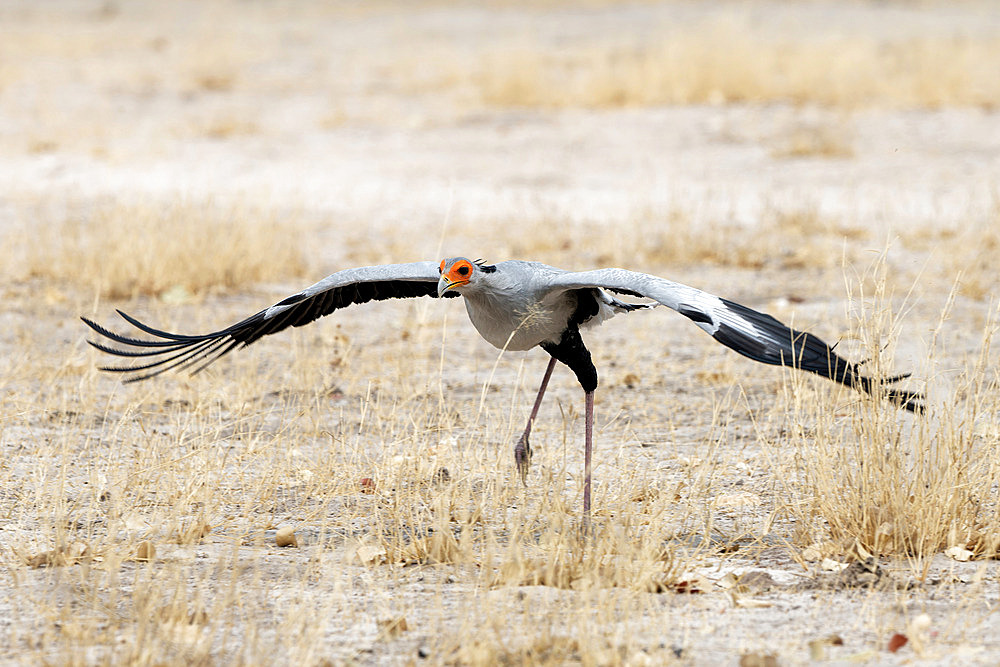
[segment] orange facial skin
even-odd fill
[[[468,284],[471,278],[474,268],[472,263],[466,260],[459,260],[453,264],[446,274],[444,273],[445,263],[443,260],[439,268],[447,281],[449,289],[458,286],[462,286]]]

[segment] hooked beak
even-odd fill
[[[464,286],[469,284],[469,280],[466,278],[455,280],[450,279],[449,274],[444,274],[439,278],[438,285],[438,296],[441,297],[446,292],[454,288]]]
[[[447,276],[448,275],[441,275],[438,282],[437,292],[439,297],[443,296],[443,294],[453,287],[462,283],[458,282],[460,281],[451,282]]]

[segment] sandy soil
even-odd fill
[[[795,480],[811,453],[808,434],[827,405],[850,428],[864,401],[810,379],[789,389],[789,374],[733,356],[670,312],[641,313],[609,323],[587,338],[602,376],[596,498],[598,531],[626,535],[642,521],[658,530],[696,592],[649,592],[609,586],[489,585],[506,537],[528,524],[545,558],[546,524],[577,519],[582,398],[567,373],[559,372],[533,436],[540,457],[529,489],[518,487],[509,452],[545,360],[539,353],[501,357],[476,336],[457,303],[377,304],[258,345],[201,376],[124,387],[93,369],[102,360],[85,346],[81,313],[109,323],[117,306],[167,328],[191,332],[223,326],[342,266],[452,256],[534,259],[577,269],[610,263],[670,277],[772,313],[862,353],[849,334],[873,299],[858,293],[868,266],[884,250],[891,292],[880,304],[896,312],[893,370],[913,371],[937,415],[946,413],[978,357],[996,294],[995,255],[964,233],[1000,226],[1000,111],[976,108],[835,110],[778,103],[599,109],[495,108],[476,100],[467,83],[423,88],[422,53],[473,56],[505,41],[555,45],[612,30],[648,34],[667,24],[695,25],[715,10],[700,3],[486,8],[435,4],[302,10],[221,3],[191,14],[146,6],[63,2],[43,8],[19,2],[0,10],[1,30],[35,53],[0,69],[0,230],[13,254],[4,279],[1,503],[0,661],[8,663],[438,663],[736,664],[744,656],[775,656],[779,663],[996,664],[1000,659],[1000,572],[995,561],[897,555],[839,575],[805,552],[823,533],[796,512],[811,501]],[[169,207],[178,203],[267,212],[304,242],[303,263],[314,276],[193,295],[144,295],[125,303],[107,303],[89,276],[63,282],[23,268],[26,250],[98,206]],[[778,3],[749,8],[750,21],[799,26],[861,26],[870,33],[1000,30],[999,14],[974,3],[956,6]],[[384,552],[432,525],[423,513],[446,495],[429,481],[441,466],[449,469],[455,496],[483,509],[476,530],[501,538],[495,552],[459,562],[407,566]],[[25,559],[73,538],[88,542],[101,560],[67,567],[30,568]],[[147,538],[158,545],[153,563],[129,561],[132,545]],[[295,526],[299,549],[274,547],[275,528]],[[213,527],[202,540],[181,535],[201,520]],[[359,493],[357,479],[376,478],[378,494]],[[911,639],[898,653],[886,649],[897,631]],[[727,575],[749,572],[757,578],[734,587]],[[920,428],[910,416],[898,416],[904,434]],[[106,48],[107,34],[120,36],[120,53]],[[402,617],[408,628],[396,633],[385,622]],[[978,425],[995,433],[996,413]],[[125,223],[100,233],[129,234]]]

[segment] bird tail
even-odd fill
[[[837,354],[832,347],[813,334],[789,328],[771,316],[727,300],[722,300],[728,309],[753,326],[756,336],[748,335],[743,328],[724,322],[719,323],[713,337],[721,343],[747,357],[763,363],[790,367],[819,375],[870,395],[885,398],[897,406],[913,413],[922,413],[924,396],[919,393],[887,386],[907,378],[910,374],[904,374],[881,378],[867,376],[862,373],[859,364],[850,362]]]
[[[925,407],[923,403],[924,397],[922,393],[888,386],[910,377],[910,373],[881,378],[862,375],[857,364],[850,363],[834,355],[836,362],[831,358],[831,365],[836,367],[828,377],[840,383],[873,396],[878,396],[884,398],[895,405],[912,413],[923,414]]]

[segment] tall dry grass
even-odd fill
[[[860,401],[853,395],[839,395],[834,408],[802,386],[801,377],[788,376],[797,387],[780,407],[780,431],[789,437],[771,445],[795,450],[780,484],[800,528],[800,545],[810,545],[823,555],[845,556],[909,557],[924,577],[932,557],[950,548],[969,551],[966,557],[996,557],[1000,543],[1000,513],[994,493],[1000,481],[1000,463],[992,453],[998,438],[992,422],[1000,406],[996,389],[1000,380],[994,368],[992,344],[1000,326],[995,304],[980,333],[978,349],[964,364],[958,377],[915,378],[903,382],[929,393],[927,413],[907,417],[885,401]],[[885,378],[898,370],[891,361],[896,340],[920,334],[902,327],[885,264],[885,256],[849,279],[853,328],[844,345],[866,361],[863,368],[871,375]],[[927,342],[934,360],[949,343],[950,301]]]
[[[282,279],[301,279],[306,275],[301,224],[292,216],[233,205],[179,202],[160,206],[101,203],[78,207],[70,213],[39,213],[53,218],[39,219],[26,211],[23,223],[6,231],[7,258],[6,273],[15,279],[43,281],[51,285],[72,285],[104,298],[120,300],[148,294],[181,301],[213,291],[245,290],[250,285]]]
[[[814,104],[840,108],[938,108],[944,106],[972,106],[992,109],[1000,105],[1000,85],[992,64],[1000,60],[1000,40],[995,36],[944,35],[883,39],[862,32],[843,34],[812,29],[778,34],[744,19],[718,19],[639,44],[622,37],[555,48],[539,42],[501,49],[487,57],[471,76],[487,105],[550,108],[589,107],[594,108],[689,104],[769,103]]]

